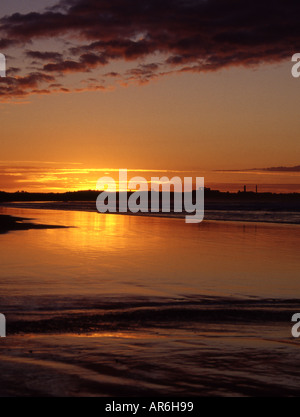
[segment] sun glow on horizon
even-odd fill
[[[82,191],[98,191],[97,184],[99,178],[106,177],[110,177],[114,179],[117,187],[120,191],[131,191],[126,185],[119,183],[119,168],[94,168],[84,167],[77,163],[70,164],[66,164],[50,162],[14,162],[4,161],[0,163],[0,190],[8,192],[14,192],[21,191],[43,193],[58,193]],[[262,170],[253,171],[249,170],[231,171],[224,171],[194,170],[190,171],[176,170],[168,170],[146,169],[131,168],[127,170],[128,174],[128,181],[135,177],[143,176],[148,184],[155,178],[167,177],[171,180],[174,177],[180,177],[182,181],[186,177],[205,177],[205,187],[225,191],[235,191],[242,190],[244,185],[254,190],[257,184],[261,192],[265,191],[278,192],[300,192],[300,172],[274,172]]]

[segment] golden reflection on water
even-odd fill
[[[188,225],[181,219],[167,219],[114,215],[101,215],[97,213],[68,211],[50,211],[2,208],[0,212],[34,219],[37,223],[71,226],[67,229],[32,230],[25,232],[15,232],[0,236],[1,278],[0,289],[2,294],[13,291],[17,294],[104,295],[116,294],[161,295],[171,297],[179,297],[183,295],[207,295],[283,297],[296,297],[300,294],[299,272],[300,264],[298,252],[300,241],[300,226],[247,223],[204,222],[198,225]]]
[[[142,332],[137,333],[111,332],[102,332],[100,333],[93,333],[73,334],[69,335],[67,334],[64,336],[69,337],[67,336],[78,338],[107,338],[128,339],[138,339],[136,340],[145,339],[150,339],[159,338],[163,337],[160,335],[154,336],[153,334],[149,333],[140,333]]]

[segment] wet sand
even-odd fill
[[[300,373],[295,364],[299,363],[300,357],[299,343],[286,339],[279,341],[283,328],[275,326],[272,335],[268,327],[252,328],[251,334],[241,326],[229,325],[220,327],[216,325],[192,332],[172,329],[132,332],[117,332],[92,334],[38,335],[15,336],[7,338],[0,346],[0,358],[1,372],[0,376],[1,396],[102,396],[106,397],[187,396],[299,396]]]
[[[9,314],[7,338],[0,341],[0,396],[111,396],[115,397],[180,396],[297,396],[300,388],[300,371],[295,365],[300,359],[300,343],[291,337],[290,319],[299,304],[298,300],[241,300],[226,298],[210,298],[183,300],[160,299],[102,300],[102,304],[95,300],[85,300],[85,311],[78,309],[84,302],[64,298],[64,309],[54,304],[42,307],[30,300],[35,309],[24,313]],[[69,304],[72,309],[66,309]]]

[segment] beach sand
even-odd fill
[[[300,387],[300,373],[296,365],[300,358],[299,343],[281,337],[284,329],[278,327],[271,332],[268,327],[252,328],[252,335],[241,326],[229,325],[220,327],[215,325],[194,332],[173,329],[118,332],[92,334],[34,335],[12,336],[1,342],[0,351],[1,374],[0,376],[1,396],[130,396],[134,397],[159,396],[298,396]]]

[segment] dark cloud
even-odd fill
[[[146,58],[154,60],[153,55],[161,57],[160,65],[153,64],[149,67],[138,65],[123,76],[125,81],[135,79],[139,82],[146,82],[167,72],[206,71],[215,71],[226,67],[243,65],[247,66],[277,62],[288,59],[296,52],[300,50],[300,0],[126,0],[61,0],[55,7],[48,9],[43,13],[15,14],[0,19],[0,29],[3,43],[7,39],[23,42],[52,37],[68,38],[77,45],[68,50],[71,55],[63,60],[60,53],[30,51],[26,54],[33,58],[46,61],[42,71],[60,74],[75,72],[87,72],[92,69],[108,64],[114,60],[139,61]]]
[[[274,172],[300,172],[300,166],[295,166],[293,167],[280,167],[264,168],[263,171]]]
[[[18,44],[18,41],[14,40],[4,39],[0,39],[0,49],[3,50],[10,47],[15,45]]]
[[[234,172],[238,173],[243,172],[257,172],[262,173],[260,172],[278,173],[282,172],[283,173],[291,173],[300,172],[300,164],[299,166],[287,167],[282,166],[280,167],[260,168],[257,168],[241,170],[219,170],[215,172]]]
[[[120,73],[112,71],[113,72],[111,72],[104,74],[104,76],[108,77],[117,78],[115,77],[120,77],[121,75]]]
[[[108,63],[106,57],[102,55],[97,55],[90,53],[84,53],[80,58],[79,62],[70,60],[63,61],[58,63],[49,63],[43,67],[44,71],[49,72],[69,73],[76,72],[88,72],[92,69],[100,65],[104,65]]]
[[[126,72],[127,78],[128,81],[133,80],[137,80],[140,84],[144,84],[157,77],[159,75],[155,72],[158,70],[159,66],[158,64],[153,63],[151,64],[142,64],[137,67]]]
[[[21,72],[21,69],[19,68],[13,67],[9,67],[6,72],[6,75],[9,76],[13,76]]]
[[[44,61],[49,61],[55,60],[53,61],[58,61],[62,59],[62,54],[55,52],[49,52],[31,51],[31,50],[26,52],[27,57]]]
[[[34,72],[22,77],[23,76],[13,77],[9,76],[5,78],[0,78],[0,94],[3,98],[18,97],[23,97],[32,94],[40,93],[47,90],[44,89],[40,90],[39,85],[46,83],[52,82],[56,79],[54,77],[38,72]]]

